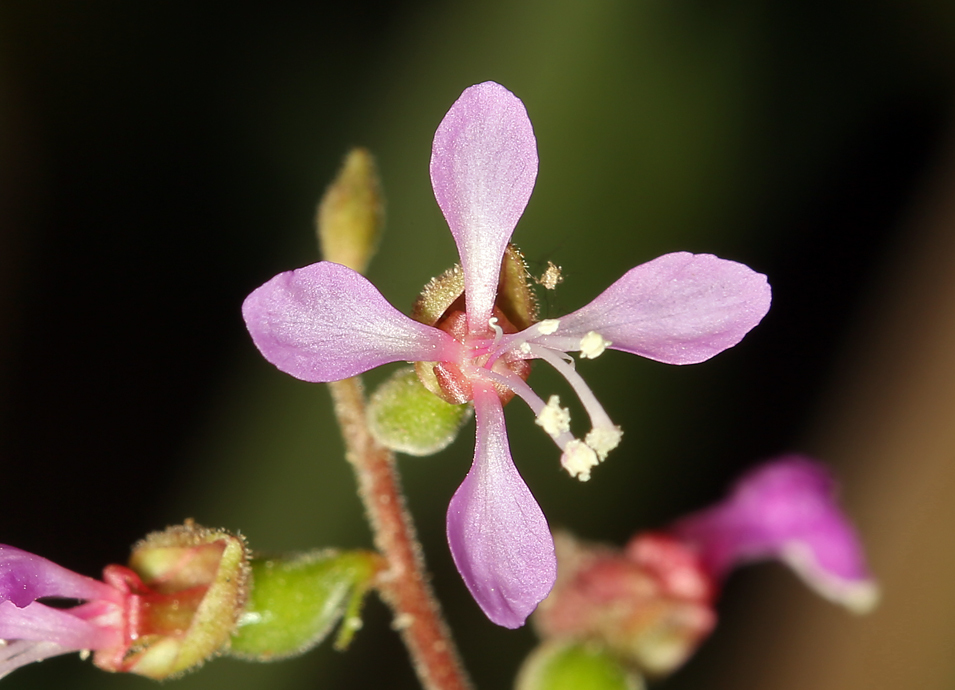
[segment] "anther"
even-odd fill
[[[536,418],[536,423],[543,428],[545,432],[555,439],[562,434],[568,432],[570,428],[570,414],[568,408],[562,408],[559,403],[559,396],[552,395],[545,406],[539,413]]]
[[[537,330],[542,335],[551,335],[559,328],[559,319],[547,319],[537,323]]]
[[[604,352],[606,348],[613,344],[598,333],[594,331],[589,331],[581,340],[579,346],[581,358],[590,359],[594,359]]]
[[[561,458],[561,464],[568,472],[572,476],[582,481],[588,481],[590,477],[590,470],[599,463],[596,453],[588,445],[577,439],[575,439],[567,443]]]

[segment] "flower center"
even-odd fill
[[[545,319],[519,331],[496,304],[485,330],[478,332],[469,330],[463,298],[458,298],[433,325],[450,335],[463,345],[460,357],[453,361],[423,362],[415,363],[419,378],[430,391],[453,405],[473,401],[472,383],[482,381],[493,385],[503,404],[518,394],[536,414],[536,421],[562,450],[561,465],[574,477],[587,482],[592,468],[604,460],[609,452],[619,444],[623,432],[611,420],[575,368],[574,360],[564,351],[567,336],[560,336],[560,319]],[[560,398],[553,394],[546,403],[526,382],[533,359],[544,360],[566,379],[579,398],[589,416],[592,428],[582,439],[575,438],[570,429],[570,411],[560,405]],[[577,344],[582,359],[594,359],[613,343],[594,331],[587,333]]]
[[[454,404],[466,403],[474,399],[470,383],[477,378],[488,381],[494,385],[502,402],[506,404],[514,395],[513,387],[501,382],[515,377],[521,381],[526,380],[530,372],[530,360],[509,351],[501,351],[499,347],[504,335],[516,333],[516,329],[499,308],[495,307],[486,331],[482,333],[469,332],[466,313],[458,309],[450,310],[435,326],[449,334],[464,345],[465,355],[458,361],[437,362],[433,364],[433,374],[440,390],[439,396]],[[487,376],[492,371],[496,376]]]

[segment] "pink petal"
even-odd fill
[[[553,540],[543,513],[515,467],[509,452],[502,406],[496,392],[485,384],[475,382],[474,399],[477,433],[474,462],[470,471],[450,502],[447,517],[447,534],[454,561],[472,595],[491,621],[507,628],[519,628],[552,588],[556,578],[556,560]]]
[[[10,546],[0,545],[0,602],[9,601],[21,609],[41,597],[59,597],[86,600],[102,600],[121,602],[122,596],[119,591],[100,581],[78,574],[41,557]]]
[[[453,358],[458,348],[456,341],[444,332],[414,321],[394,308],[368,280],[349,268],[330,262],[320,262],[300,269],[279,274],[249,295],[242,306],[243,316],[253,340],[266,359],[282,371],[305,381],[326,382],[348,378],[383,364],[398,361],[427,361]]]
[[[836,485],[826,468],[802,456],[794,455],[783,457],[756,468],[738,481],[727,499],[716,505],[681,520],[674,525],[673,532],[695,545],[708,569],[716,576],[724,576],[740,563],[775,558],[787,563],[817,592],[854,610],[865,611],[873,606],[877,598],[877,587],[867,567],[863,550],[858,536],[836,501]]]
[[[0,647],[0,680],[16,669],[34,662],[64,654],[79,651],[79,649],[66,647],[52,642],[41,641],[13,640]]]
[[[469,330],[482,333],[487,327],[496,293],[500,268],[505,248],[533,190],[538,168],[536,140],[523,103],[507,89],[493,82],[486,82],[466,89],[443,119],[435,134],[430,169],[435,197],[447,221],[457,246],[464,271]]]
[[[580,339],[590,331],[595,331],[612,343],[609,347],[670,364],[691,364],[701,362],[738,343],[767,313],[771,300],[771,291],[765,276],[742,264],[705,254],[679,252],[665,255],[633,268],[589,304],[559,320],[559,328],[553,335],[537,338],[540,343],[567,351],[578,350]]]
[[[86,649],[100,649],[118,645],[121,641],[121,629],[104,628],[71,615],[68,610],[56,609],[34,602],[23,608],[18,608],[12,601],[5,601],[0,604],[0,639],[17,639],[52,642],[63,647],[75,650]]]

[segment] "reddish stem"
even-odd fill
[[[395,614],[394,623],[410,653],[417,674],[426,690],[470,690],[472,686],[463,669],[455,646],[427,577],[421,548],[401,490],[393,453],[376,442],[368,431],[365,415],[365,401],[360,380],[356,377],[329,384],[346,447],[346,456],[355,471],[361,497],[374,535],[375,545],[388,562],[389,568],[378,584],[379,592]]]

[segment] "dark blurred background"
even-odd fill
[[[550,259],[564,268],[565,282],[546,306],[556,314],[582,305],[630,267],[671,250],[706,252],[746,263],[770,276],[775,302],[768,317],[742,344],[703,366],[670,367],[611,352],[581,369],[625,435],[623,443],[585,486],[559,472],[557,452],[519,404],[508,407],[513,455],[552,523],[591,539],[618,542],[716,498],[741,468],[790,449],[818,454],[835,466],[887,593],[884,607],[860,620],[815,599],[779,567],[753,567],[730,580],[721,608],[723,624],[697,658],[660,688],[955,687],[955,626],[953,524],[925,507],[954,503],[955,460],[954,348],[923,351],[955,328],[955,295],[945,292],[955,271],[953,192],[952,102],[955,67],[955,6],[947,0],[765,0],[289,3],[251,7],[223,3],[0,0],[0,475],[4,492],[0,539],[93,576],[108,562],[124,562],[135,539],[184,518],[241,531],[263,551],[370,545],[324,388],[284,377],[257,356],[238,313],[243,296],[275,273],[317,260],[312,224],[316,202],[349,146],[366,145],[377,154],[388,200],[388,232],[369,275],[396,306],[408,308],[422,284],[454,262],[454,247],[431,193],[428,172],[431,135],[450,104],[473,82],[498,80],[524,100],[537,133],[541,162],[538,185],[514,238],[539,273]],[[487,623],[463,588],[444,544],[444,509],[471,461],[472,432],[433,458],[400,460],[439,595],[479,687],[504,689],[535,640],[532,630],[506,631]],[[364,630],[346,655],[323,648],[292,662],[259,666],[219,659],[175,688],[418,687],[382,604],[370,601]],[[106,675],[70,656],[20,670],[2,682],[9,688],[147,688],[151,680]],[[915,592],[929,614],[894,623],[892,611],[913,612]],[[931,395],[904,388],[921,378],[901,366],[922,366]],[[874,443],[900,419],[930,420]],[[533,374],[542,395],[562,384],[543,370]],[[838,630],[838,640],[813,648],[824,630]],[[912,444],[934,434],[938,442],[927,451]]]

